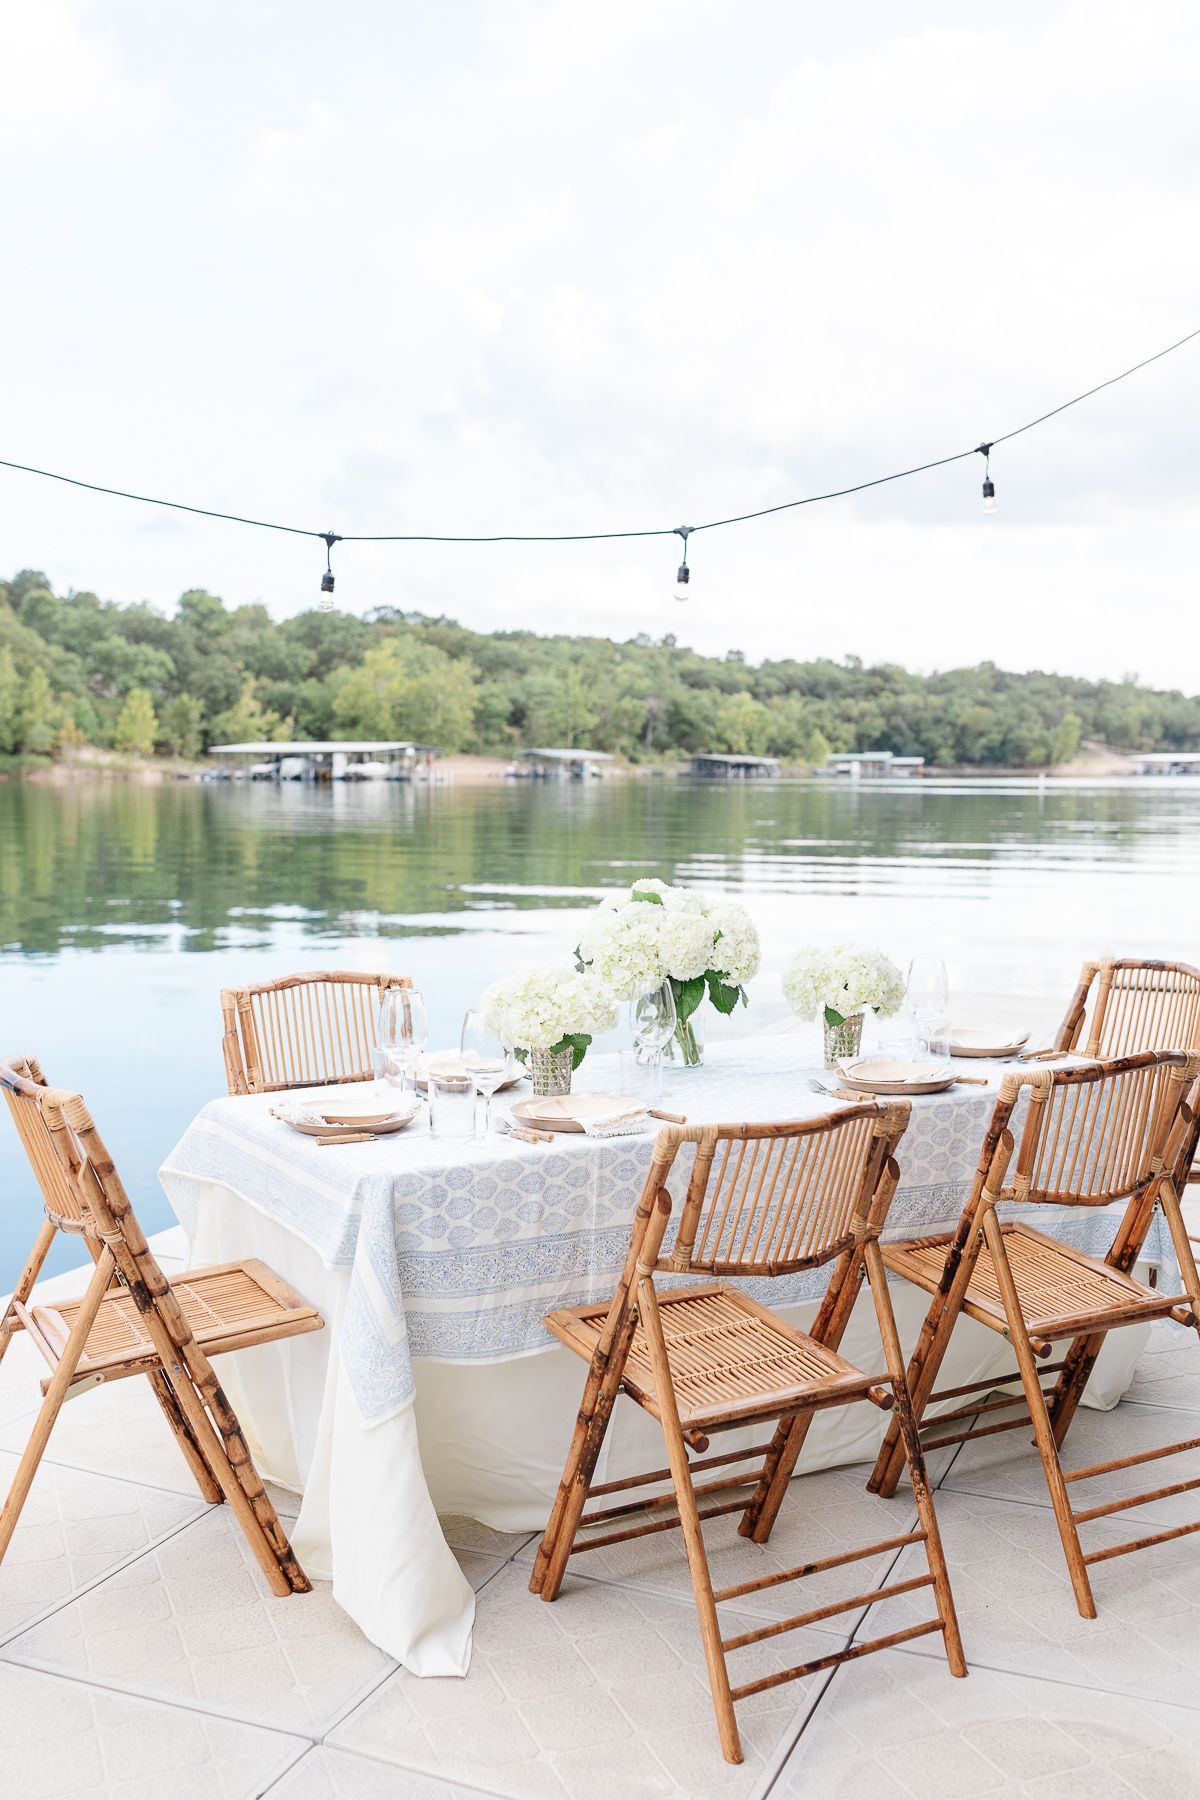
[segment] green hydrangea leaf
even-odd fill
[[[738,1001],[739,989],[726,983],[714,971],[709,971],[707,978],[709,996],[715,1009],[724,1016],[731,1014]]]
[[[702,975],[685,981],[678,981],[672,978],[671,984],[675,998],[678,1023],[685,1023],[702,1003],[705,992],[705,980]]]

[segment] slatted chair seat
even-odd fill
[[[321,1328],[321,1317],[262,1262],[249,1260],[190,1271],[171,1285],[194,1339],[211,1356],[258,1344],[266,1333],[272,1340]],[[128,1290],[117,1288],[104,1296],[76,1366],[74,1381],[115,1380],[154,1369],[158,1359],[145,1319]],[[83,1298],[53,1307],[18,1308],[18,1316],[52,1370],[56,1368],[83,1303]]]
[[[1036,1339],[1066,1336],[1093,1323],[1097,1315],[1109,1314],[1126,1324],[1168,1316],[1175,1308],[1187,1305],[1187,1295],[1165,1295],[1097,1258],[1051,1238],[1022,1222],[1003,1224],[1001,1232],[1029,1336]],[[892,1271],[932,1294],[939,1289],[953,1233],[939,1237],[883,1247],[884,1262]],[[963,1312],[1000,1332],[1009,1328],[1003,1293],[989,1246],[981,1245],[963,1301]]]
[[[743,1760],[734,1704],[763,1691],[912,1639],[940,1633],[951,1674],[967,1674],[939,1532],[908,1394],[878,1237],[899,1177],[894,1154],[909,1119],[908,1105],[863,1102],[816,1119],[787,1123],[673,1127],[660,1132],[637,1209],[623,1272],[611,1302],[556,1310],[546,1318],[548,1329],[589,1367],[562,1478],[529,1583],[544,1602],[555,1602],[570,1558],[646,1535],[679,1529],[688,1563],[722,1749],[728,1762]],[[720,1516],[740,1514],[739,1533],[759,1545],[768,1540],[817,1410],[869,1400],[900,1419],[919,1523],[902,1535],[714,1591],[701,1524]],[[764,1586],[795,1581],[920,1543],[928,1573],[808,1610],[757,1630],[725,1634],[718,1609]],[[931,1618],[735,1686],[728,1660],[753,1644],[908,1592],[931,1588]],[[635,1403],[661,1425],[667,1467],[604,1482],[593,1478],[617,1400]],[[831,1265],[829,1283],[809,1334],[798,1330],[729,1282],[743,1276],[771,1277]],[[837,1352],[865,1276],[874,1302],[886,1372],[876,1377],[854,1367]],[[708,1456],[711,1433],[767,1424],[748,1448]],[[679,1176],[688,1183],[671,1249],[662,1248],[673,1203],[667,1181]],[[658,1289],[658,1272],[689,1283]],[[617,1504],[589,1508],[589,1502],[611,1494]]]
[[[789,1407],[841,1405],[873,1394],[882,1400],[886,1377],[865,1374],[743,1293],[724,1285],[709,1285],[661,1291],[658,1296],[678,1413],[683,1429],[702,1429],[715,1423],[776,1417]],[[547,1328],[589,1362],[598,1345],[608,1311],[607,1305],[565,1309],[547,1315]],[[622,1390],[655,1417],[661,1417],[656,1377],[644,1328],[637,1324],[622,1379]]]

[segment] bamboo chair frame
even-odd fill
[[[173,1288],[152,1253],[103,1141],[81,1096],[49,1087],[35,1058],[0,1058],[0,1085],[42,1193],[45,1217],[13,1295],[0,1314],[0,1360],[18,1330],[24,1330],[50,1367],[39,1412],[0,1514],[0,1559],[4,1558],[63,1402],[102,1383],[145,1374],[203,1498],[212,1504],[228,1501],[274,1594],[309,1592],[311,1584],[297,1561],[248,1450],[238,1421],[215,1374],[208,1356],[322,1328],[323,1318],[262,1264],[248,1262],[192,1271]],[[53,1309],[29,1303],[46,1256],[58,1231],[81,1237],[94,1263],[83,1297]]]
[[[552,1312],[545,1321],[552,1333],[590,1365],[558,1494],[535,1560],[529,1587],[547,1603],[556,1600],[570,1556],[673,1527],[682,1531],[723,1755],[729,1763],[743,1760],[734,1704],[746,1696],[928,1633],[941,1632],[952,1674],[967,1674],[945,1562],[906,1385],[902,1357],[878,1240],[899,1177],[894,1152],[908,1124],[909,1105],[864,1102],[806,1122],[670,1128],[660,1131],[634,1221],[623,1272],[611,1302]],[[906,1449],[920,1524],[914,1532],[714,1592],[701,1527],[703,1520],[740,1512],[739,1533],[761,1544],[769,1538],[815,1411],[867,1399],[894,1414]],[[931,1621],[732,1687],[727,1657],[744,1646],[924,1586],[933,1588],[937,1614]],[[733,1637],[723,1636],[717,1609],[740,1596],[918,1542],[923,1543],[929,1573]],[[658,1289],[656,1275],[723,1277],[780,1275],[833,1263],[832,1273],[811,1332],[806,1335],[722,1280]],[[659,1420],[668,1467],[606,1483],[592,1479],[615,1403],[621,1393]],[[837,1353],[865,1274],[873,1298],[887,1370],[864,1374]],[[752,1424],[774,1427],[765,1440],[744,1451],[707,1456],[714,1433]],[[695,1151],[673,1245],[662,1250],[673,1203],[668,1185],[688,1145]],[[670,1481],[671,1494],[629,1502],[629,1490]],[[586,1512],[588,1500],[610,1495],[618,1502]],[[733,1465],[758,1464],[739,1476]]]
[[[933,1421],[922,1441],[925,1451],[1031,1425],[1044,1471],[1078,1610],[1085,1619],[1097,1616],[1088,1570],[1093,1564],[1200,1530],[1200,1520],[1084,1553],[1078,1526],[1200,1485],[1200,1478],[1076,1511],[1070,1497],[1073,1483],[1194,1448],[1200,1439],[1065,1472],[1059,1452],[1109,1330],[1165,1318],[1200,1330],[1200,1279],[1181,1214],[1178,1189],[1197,1145],[1200,1054],[1159,1050],[1058,1070],[1029,1070],[1004,1076],[968,1200],[955,1233],[883,1247],[886,1267],[933,1296],[908,1367],[908,1384],[919,1425],[931,1400],[959,1403]],[[1001,1224],[996,1208],[1005,1203],[1098,1206],[1127,1202],[1105,1258],[1087,1256],[1021,1222]],[[1016,1372],[936,1392],[937,1377],[958,1317],[963,1312],[1011,1341]],[[1163,1208],[1186,1291],[1165,1295],[1131,1276],[1157,1207]],[[867,1487],[883,1496],[894,1494],[905,1453],[893,1420]],[[1023,1394],[980,1400],[979,1396],[1020,1380]],[[1017,1142],[1012,1115],[1024,1095],[1029,1107]],[[1047,1363],[1055,1341],[1069,1346],[1059,1360]],[[995,1417],[1016,1406],[1016,1417]]]
[[[372,1079],[377,1034],[377,1014],[385,992],[412,988],[410,977],[351,971],[306,972],[221,991],[222,1043],[228,1090],[231,1096]]]

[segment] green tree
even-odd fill
[[[258,742],[270,739],[281,724],[279,715],[265,707],[257,699],[255,678],[246,675],[236,700],[229,708],[218,715],[213,722],[213,741],[223,743]]]
[[[169,753],[188,759],[198,759],[203,747],[203,702],[185,692],[171,698],[162,709],[159,731],[159,742]]]
[[[814,727],[808,736],[804,748],[803,761],[810,767],[815,769],[824,767],[831,753],[831,744],[819,728]]]
[[[152,698],[147,689],[135,686],[129,691],[118,713],[113,736],[113,746],[116,750],[148,756],[153,754],[158,725]]]
[[[1050,762],[1054,765],[1061,765],[1071,762],[1079,749],[1082,733],[1082,722],[1074,712],[1068,712],[1050,732]]]
[[[14,752],[19,746],[21,719],[21,683],[11,651],[5,646],[0,648],[0,753]]]
[[[471,664],[453,660],[436,647],[407,636],[387,639],[368,650],[359,667],[334,671],[333,716],[339,727],[351,736],[384,739],[412,739],[455,752],[471,737],[476,711],[476,674]]]
[[[720,703],[717,712],[717,728],[722,749],[740,754],[763,754],[770,738],[771,716],[768,708],[745,692],[726,696]]]
[[[18,722],[18,747],[27,753],[48,754],[54,746],[56,725],[55,708],[49,680],[43,668],[38,664],[31,671],[25,683]]]

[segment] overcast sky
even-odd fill
[[[339,532],[614,530],[692,522],[866,479],[1001,434],[1199,325],[1200,9],[1188,0],[1011,0],[1003,7],[816,0],[341,0],[247,0],[167,7],[158,0],[0,0],[6,68],[0,123],[4,227],[2,456],[198,504]],[[475,627],[664,634],[716,653],[858,656],[931,669],[980,659],[1193,687],[1200,391],[1200,341],[994,455],[998,515],[982,514],[979,459],[849,499],[696,538],[690,602],[673,600],[678,541],[545,547],[345,546],[335,553],[338,605],[359,613],[381,603],[450,614]],[[0,471],[0,568],[43,567],[55,583],[168,606],[190,585],[289,614],[316,604],[322,545],[161,513]]]

